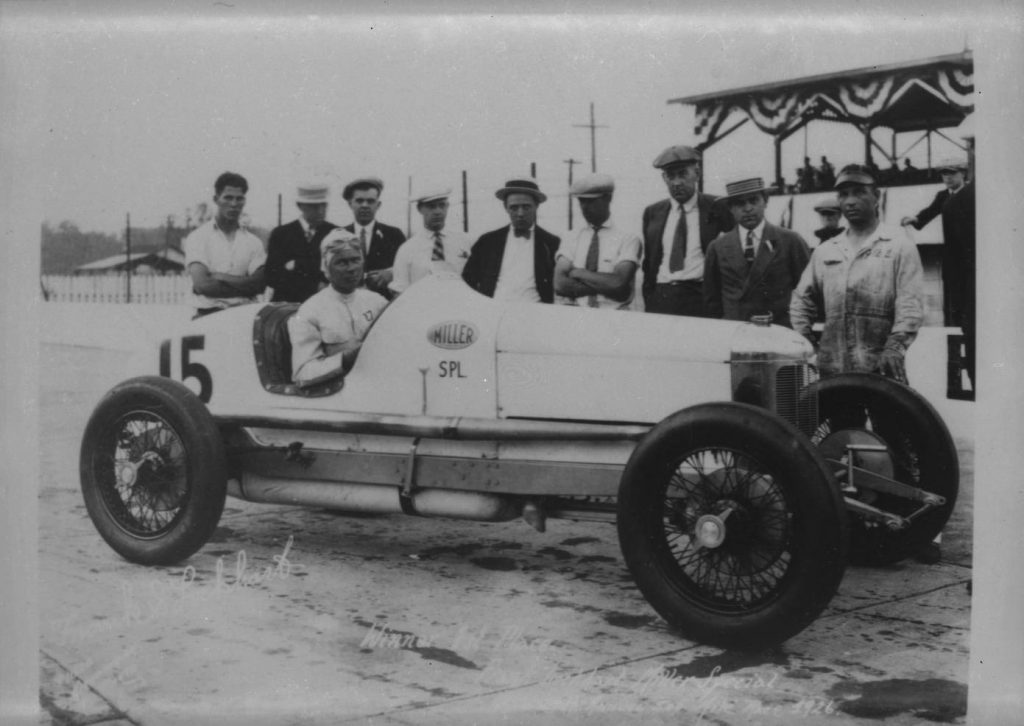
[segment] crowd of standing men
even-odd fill
[[[418,280],[443,269],[459,274],[473,290],[498,300],[565,304],[746,321],[756,316],[795,329],[815,344],[822,374],[850,371],[876,372],[906,382],[904,356],[923,320],[922,264],[916,247],[905,235],[880,223],[878,182],[868,166],[847,165],[834,176],[835,199],[815,207],[825,222],[813,253],[800,235],[764,220],[770,190],[759,177],[728,182],[724,197],[699,192],[702,167],[699,151],[686,146],[670,146],[654,159],[669,196],[645,208],[639,235],[612,220],[615,180],[606,174],[591,174],[570,187],[587,225],[564,240],[537,225],[537,210],[548,199],[533,180],[512,179],[496,192],[510,223],[475,240],[445,228],[451,188],[425,188],[414,200],[424,227],[407,241],[400,230],[377,221],[384,185],[377,177],[358,178],[345,185],[342,196],[352,211],[354,222],[343,228],[326,221],[329,188],[322,184],[301,185],[296,194],[299,219],[273,229],[266,247],[239,223],[249,185],[242,176],[227,171],[214,186],[215,218],[197,229],[185,241],[186,266],[192,279],[197,317],[255,299],[269,285],[274,302],[302,303],[289,325],[293,346],[293,376],[302,386],[348,370],[369,327],[390,301]],[[966,214],[954,211],[969,195],[945,196],[915,217],[902,220],[919,228],[941,212],[949,248],[952,235],[968,236]],[[973,304],[958,322],[973,332]],[[968,291],[961,285],[955,303],[962,312]],[[968,232],[973,256],[973,203]],[[823,320],[820,337],[814,329]]]

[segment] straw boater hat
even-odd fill
[[[504,202],[508,195],[515,193],[523,193],[533,196],[539,204],[547,200],[547,196],[540,191],[536,182],[529,180],[521,180],[517,179],[507,181],[504,187],[495,192],[495,196],[499,199]]]
[[[580,198],[595,198],[614,193],[614,181],[612,177],[606,174],[596,173],[580,179],[573,183],[570,189],[570,195]]]
[[[726,184],[726,192],[723,198],[729,200],[755,193],[766,194],[771,190],[766,186],[762,177],[750,177],[730,182]]]
[[[940,172],[948,171],[965,173],[967,166],[966,161],[952,158],[946,158],[935,168]]]
[[[322,204],[328,202],[328,197],[329,189],[327,185],[320,183],[310,182],[297,185],[296,203],[301,204]]]
[[[342,196],[345,201],[350,201],[354,193],[356,187],[363,187],[370,186],[376,188],[381,194],[384,185],[382,180],[377,177],[372,176],[358,177],[345,185]]]
[[[662,169],[677,165],[693,163],[702,161],[700,153],[692,147],[680,145],[675,145],[667,148],[660,153],[654,160],[653,165],[655,168]]]
[[[447,198],[451,196],[452,191],[451,187],[446,187],[439,185],[430,185],[422,188],[418,194],[410,201],[415,205],[434,201]]]

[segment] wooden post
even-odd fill
[[[462,170],[462,197],[463,219],[463,231],[468,234],[469,227],[468,222],[468,197],[467,170]]]
[[[570,158],[564,161],[568,166],[568,183],[570,190],[573,182],[573,166],[580,162],[570,157]],[[570,232],[573,228],[573,204],[572,195],[568,194],[568,229]]]
[[[131,244],[130,221],[130,213],[126,213],[126,303],[131,303]]]

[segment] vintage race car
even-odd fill
[[[875,375],[847,375],[817,380],[811,346],[793,331],[764,322],[744,323],[538,304],[502,304],[474,292],[456,276],[437,275],[416,283],[387,308],[372,328],[348,376],[302,390],[293,384],[286,323],[297,305],[255,303],[193,321],[165,339],[150,360],[157,375],[133,378],[113,388],[98,404],[84,432],[79,469],[85,503],[99,533],[123,557],[142,564],[170,564],[186,559],[206,543],[218,524],[227,493],[250,501],[488,521],[523,519],[541,531],[554,518],[615,522],[624,559],[640,590],[657,612],[688,638],[724,648],[762,648],[792,637],[820,615],[839,586],[848,557],[864,562],[893,562],[940,532],[955,503],[959,478],[958,456],[948,431],[931,405],[911,389]]]

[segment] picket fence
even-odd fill
[[[188,304],[191,290],[191,279],[186,275],[132,275],[130,282],[130,300],[126,274],[112,275],[41,275],[41,294],[45,301],[83,303],[119,303]]]

